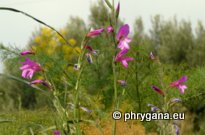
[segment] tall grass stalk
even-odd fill
[[[117,21],[115,9],[114,0],[112,0],[112,14],[111,25],[114,29],[113,33],[112,34],[113,38],[113,42],[115,50],[114,52],[112,64],[113,75],[113,79],[114,95],[114,111],[119,109],[118,91],[117,88],[117,72],[115,59],[117,52],[117,45],[115,37],[116,37]],[[113,127],[113,133],[111,134],[116,135],[116,120],[114,120]]]
[[[143,111],[141,109],[141,100],[139,88],[139,66],[137,62],[135,64],[135,73],[136,85],[135,86],[137,94],[138,99],[139,111],[139,112]],[[136,56],[136,59],[139,58],[139,52],[136,51],[136,55],[135,53]]]
[[[158,58],[157,61],[156,61],[158,65],[158,75],[160,83],[161,86],[165,93],[169,93],[168,92],[168,88],[166,87],[165,86],[164,81],[163,83],[164,74],[163,70],[163,66]],[[169,127],[168,128],[169,121],[163,121],[163,125],[161,129],[161,133],[159,134],[166,135],[170,132],[167,131]],[[168,100],[167,94],[163,97],[164,102],[163,100],[163,110],[164,112],[168,112],[169,108],[168,103],[169,98]]]
[[[74,94],[75,92],[74,107],[74,120],[76,127],[76,133],[77,135],[81,135],[82,134],[81,132],[80,125],[79,121],[80,123],[80,115],[79,100],[79,96],[80,90],[79,88],[81,80],[81,76],[84,68],[84,66],[83,62],[85,54],[85,50],[84,46],[86,45],[87,41],[87,39],[85,35],[84,38],[82,42],[81,43],[81,48],[82,52],[80,54],[78,58],[78,63],[77,63],[80,69],[78,70],[80,70],[78,74],[77,79],[75,86],[75,90]]]

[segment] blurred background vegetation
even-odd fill
[[[178,97],[182,98],[184,107],[189,114],[193,116],[193,130],[201,134],[205,133],[204,127],[205,123],[203,123],[205,107],[204,94],[200,94],[205,91],[204,83],[205,85],[205,29],[203,23],[199,21],[197,27],[193,29],[191,22],[184,20],[178,20],[174,17],[169,20],[164,20],[162,16],[157,15],[151,18],[152,26],[149,31],[145,31],[145,25],[144,27],[142,17],[136,18],[130,37],[132,37],[131,50],[129,55],[135,58],[135,61],[130,63],[128,70],[124,70],[119,63],[120,70],[119,79],[126,79],[128,83],[125,87],[125,96],[121,97],[121,107],[123,112],[132,110],[135,112],[147,112],[150,108],[147,107],[148,102],[161,108],[163,100],[162,97],[154,92],[150,86],[155,85],[163,89],[165,85],[169,85],[169,83],[180,78],[182,76],[186,74],[189,78],[187,82],[188,88],[182,96],[177,89],[169,89],[168,93],[170,97]],[[71,91],[76,78],[72,65],[76,63],[78,55],[81,51],[80,46],[82,40],[87,31],[91,28],[100,28],[109,26],[110,22],[109,13],[106,6],[101,2],[91,5],[89,19],[90,21],[88,25],[79,17],[70,17],[67,24],[59,30],[66,39],[73,46],[70,47],[54,32],[47,28],[42,27],[33,33],[26,48],[32,48],[36,53],[35,58],[44,68],[47,73],[47,78],[51,78],[52,82],[56,84],[56,88],[62,93]],[[87,44],[99,51],[99,55],[93,57],[93,64],[87,64],[86,68],[83,74],[81,88],[86,94],[87,98],[82,94],[81,100],[82,104],[95,111],[107,112],[111,111],[113,97],[112,56],[114,51],[111,45],[112,39],[107,33],[103,33],[102,36],[94,38]],[[0,110],[4,112],[22,109],[29,109],[52,108],[52,104],[44,95],[27,85],[1,76],[0,81]],[[1,44],[1,54],[4,61],[4,73],[20,77],[21,73],[19,69],[20,63],[26,58],[12,52],[18,52],[23,51],[16,48],[12,48],[8,50]],[[156,128],[155,122],[144,123],[146,130],[156,132]],[[149,58],[150,51],[160,60],[160,64]],[[60,95],[61,101],[72,102],[72,100]],[[34,78],[44,78],[37,74]],[[123,91],[124,87],[119,86],[117,87]],[[124,22],[120,21],[119,26]],[[98,106],[98,110],[93,106]],[[65,83],[68,81],[70,84]],[[195,96],[199,94],[201,96]]]

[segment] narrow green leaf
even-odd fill
[[[30,82],[29,82],[18,77],[12,75],[8,75],[0,73],[0,76],[6,77],[6,78],[15,80],[28,85],[31,87],[36,89],[40,91],[46,93],[44,92],[48,92],[34,85],[30,85]]]
[[[113,7],[109,1],[107,0],[105,0],[106,3],[110,9],[113,9]]]
[[[53,27],[38,19],[25,12],[12,8],[6,7],[0,7],[0,10],[5,10],[14,12],[23,14],[24,15],[30,18],[31,18],[39,23],[40,23],[51,29],[57,33],[65,42],[67,44],[71,46],[72,48],[72,45],[66,40],[62,34]]]

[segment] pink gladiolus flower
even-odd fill
[[[125,54],[129,51],[125,49],[126,50],[121,50],[116,56],[115,61],[117,62],[121,62],[124,67],[127,68],[128,68],[128,61],[132,61],[135,59],[133,58],[132,58],[124,56],[124,54]]]
[[[131,48],[129,47],[129,43],[131,42],[131,39],[127,37],[129,33],[129,26],[130,25],[126,24],[122,26],[121,26],[117,34],[117,37],[116,37],[119,44],[118,43],[118,48],[119,48],[122,50]]]
[[[124,24],[126,25],[121,26],[117,34],[117,39],[118,41],[122,40],[122,39],[127,37],[129,33],[129,25],[128,24]]]
[[[152,89],[158,93],[159,94],[163,96],[165,96],[165,95],[162,90],[157,87],[158,86],[152,86]]]
[[[89,37],[94,37],[100,35],[103,31],[104,33],[104,29],[102,27],[101,29],[97,29],[89,32],[86,36]]]
[[[112,26],[109,26],[107,29],[107,31],[108,33],[112,33],[114,30]]]
[[[187,86],[182,84],[186,81],[187,81],[188,77],[186,76],[184,76],[182,77],[178,80],[171,83],[170,85],[171,87],[175,87],[179,89],[182,94],[184,93],[185,89],[187,89]]]
[[[30,83],[31,84],[41,84],[49,88],[51,88],[51,85],[47,82],[44,80],[37,79],[39,80],[35,80]]]
[[[24,51],[20,53],[22,56],[30,54],[35,54],[35,52],[29,50],[25,50],[27,51]]]
[[[41,64],[35,63],[37,62],[32,61],[28,58],[26,58],[25,62],[22,62],[22,67],[20,67],[20,70],[22,70],[22,77],[24,78],[31,79],[33,76],[35,72],[42,71],[43,70],[40,65]]]

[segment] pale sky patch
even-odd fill
[[[120,0],[121,5],[121,9],[120,16],[127,24],[133,25],[134,21],[137,17],[141,16],[144,22],[146,29],[150,28],[151,24],[150,22],[150,18],[157,14],[162,15],[165,20],[170,19],[176,16],[178,20],[184,19],[192,22],[193,26],[196,26],[198,19],[205,23],[204,12],[205,14],[205,7],[204,9],[205,1],[203,0]],[[10,7],[18,9],[26,12],[37,18],[58,29],[65,26],[70,16],[78,16],[82,18],[88,23],[88,16],[90,15],[90,11],[89,11],[91,3],[98,1],[96,0],[0,0],[0,7]],[[6,45],[10,45],[17,46],[21,48],[25,47],[29,40],[33,32],[38,29],[41,25],[31,19],[24,16],[20,14],[7,11],[0,11],[0,42]],[[115,1],[116,4],[119,1]]]

